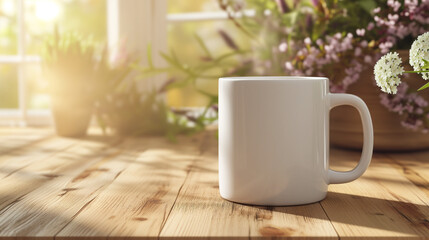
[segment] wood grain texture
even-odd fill
[[[96,237],[100,236],[119,237],[148,237],[157,238],[169,215],[193,161],[195,161],[200,151],[197,144],[192,144],[192,139],[181,139],[181,145],[167,142],[163,137],[149,139],[143,139],[139,145],[147,147],[146,151],[140,151],[133,158],[125,159],[126,166],[112,184],[98,196],[57,235],[58,239],[70,236],[89,236]],[[198,143],[197,138],[193,141]]]
[[[27,128],[0,128],[0,154],[7,153],[21,148],[25,146],[30,146],[33,144],[40,142],[49,138],[53,137],[53,133],[52,130],[44,129],[39,129],[35,128],[31,129]]]
[[[429,237],[429,224],[426,224],[426,216],[429,217],[429,212],[427,206],[428,197],[425,192],[408,179],[403,173],[401,168],[395,165],[393,161],[385,155],[378,154],[373,157],[371,165],[367,172],[358,180],[350,183],[339,185],[331,185],[328,194],[327,199],[321,202],[322,205],[333,224],[336,230],[341,237],[352,237],[356,236],[367,237],[401,237],[405,238],[416,237]],[[349,160],[357,160],[361,153],[352,151],[348,152],[336,150],[332,154],[333,161],[343,170],[352,168],[355,162]]]
[[[180,137],[178,143],[170,143],[162,137],[128,138],[114,138],[93,134],[81,139],[71,139],[55,137],[49,131],[37,129],[19,129],[15,131],[0,128],[0,145],[6,146],[0,152],[0,239],[211,239],[303,239],[317,238],[334,239],[363,238],[392,239],[429,238],[429,152],[418,152],[395,154],[391,153],[375,154],[369,169],[361,178],[351,183],[330,186],[327,198],[319,203],[301,206],[281,207],[260,207],[233,203],[222,199],[219,194],[218,181],[217,140],[212,132],[188,137]],[[331,168],[344,171],[353,168],[360,156],[360,152],[331,149]],[[6,144],[12,139],[18,139],[12,144]]]
[[[77,206],[79,202],[73,201],[68,204],[62,204],[61,197],[69,192],[77,189],[77,187],[69,187],[73,180],[91,170],[92,165],[96,162],[100,161],[113,150],[111,150],[112,142],[104,142],[92,141],[92,139],[84,139],[80,140],[70,140],[78,143],[65,150],[41,160],[32,163],[10,174],[1,180],[3,186],[0,188],[1,204],[0,235],[9,236],[25,236],[29,235],[40,236],[47,236],[56,234],[59,231],[57,225],[61,226],[62,221],[59,217],[66,215],[73,209],[69,205]],[[94,169],[94,172],[103,171],[99,169]],[[59,205],[61,209],[55,209]]]
[[[217,237],[240,238],[287,237],[285,236],[300,237],[312,236],[312,237],[337,239],[337,235],[332,225],[325,214],[319,203],[304,206],[288,207],[257,207],[233,203],[223,199],[219,196],[217,149],[216,139],[212,137],[207,137],[203,153],[192,167],[171,213],[161,233],[161,237],[190,237],[203,239],[208,237],[213,238]]]

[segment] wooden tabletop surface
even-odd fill
[[[0,238],[19,239],[73,239],[77,238],[90,239],[189,238],[283,238],[322,237],[334,239],[352,237],[429,237],[429,152],[418,152],[399,154],[375,154],[369,169],[361,178],[351,183],[330,186],[327,198],[319,203],[301,206],[283,207],[258,207],[232,203],[219,197],[217,166],[217,140],[211,131],[188,137],[180,137],[177,143],[171,143],[161,137],[130,138],[105,137],[93,133],[82,139],[70,139],[57,137],[48,129],[0,129]],[[331,149],[331,164],[334,169],[340,170],[351,169],[359,158],[360,152]]]

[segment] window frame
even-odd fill
[[[15,65],[17,68],[18,94],[18,108],[14,109],[0,109],[0,125],[26,125],[30,122],[34,123],[34,125],[39,125],[31,119],[38,119],[37,123],[43,122],[46,120],[42,120],[44,113],[39,110],[27,110],[27,105],[26,100],[27,96],[26,87],[25,70],[28,63],[40,63],[40,56],[26,55],[26,49],[25,36],[26,32],[25,23],[25,0],[15,0],[17,27],[17,55],[0,55],[0,64],[6,64]]]
[[[113,49],[122,40],[126,39],[128,50],[134,52],[138,52],[141,57],[143,65],[146,63],[147,46],[150,44],[153,53],[165,52],[167,48],[167,28],[168,24],[180,24],[188,22],[228,20],[228,14],[222,11],[178,13],[170,14],[167,13],[167,0],[107,0],[107,17],[106,21],[107,33],[107,40],[109,49]],[[25,24],[25,0],[15,0],[17,24],[17,45],[18,47],[16,55],[0,55],[0,64],[9,64],[17,66],[18,86],[18,109],[0,109],[0,126],[45,126],[53,124],[51,111],[47,109],[36,110],[28,109],[27,102],[28,94],[26,89],[27,85],[25,74],[27,64],[41,64],[41,57],[37,55],[27,55],[25,38],[27,31]],[[149,89],[162,84],[166,76],[158,76],[150,81],[144,81],[140,87],[142,89]],[[159,54],[154,54],[153,59],[154,66],[161,67],[166,65]],[[243,13],[247,16],[254,16],[254,11],[250,10]],[[242,17],[238,15],[234,17]]]

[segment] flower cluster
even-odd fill
[[[386,6],[373,9],[374,17],[374,22],[368,26],[377,42],[381,53],[385,54],[393,48],[405,49],[410,47],[412,39],[425,32],[428,31],[429,21],[429,0],[387,0]],[[413,130],[417,130],[421,129],[423,133],[427,132],[429,127],[427,102],[422,97],[408,89],[407,83],[401,83],[399,77],[400,73],[408,71],[397,70],[403,68],[396,64],[396,73],[395,67],[388,63],[390,67],[386,73],[374,69],[375,78],[378,86],[385,92],[394,94],[397,86],[397,91],[396,95],[380,94],[382,104],[389,110],[398,114],[402,117],[402,125],[406,128]],[[421,74],[424,79],[429,80],[429,74],[423,71],[429,68],[428,62],[424,62],[429,59],[429,34],[427,33],[419,37],[413,44],[410,51],[410,64],[414,70]],[[382,58],[376,65],[384,65]],[[384,80],[387,84],[384,88],[380,85]]]
[[[254,38],[256,44],[252,44],[251,64],[239,64],[249,67],[245,68],[239,67],[234,73],[253,75],[285,75],[327,76],[330,80],[330,92],[346,92],[350,85],[358,81],[363,71],[383,55],[397,49],[409,49],[413,40],[419,35],[429,30],[429,0],[392,0],[380,1],[376,0],[360,1],[335,1],[323,0],[297,1],[277,0],[275,1],[247,1],[250,7],[257,9],[254,17],[235,21],[235,24],[242,23],[244,33]],[[381,93],[385,106],[402,116],[407,116],[403,123],[404,127],[413,128],[427,122],[424,113],[420,114],[421,99],[417,94],[411,93],[401,83],[400,76],[406,72],[402,66],[402,62],[397,54],[391,53],[384,57],[375,66],[374,72],[377,85],[385,92],[390,94]],[[423,78],[429,80],[429,56],[429,52],[424,50],[429,41],[429,34],[420,38],[421,44],[415,44],[411,51],[410,62],[415,71],[419,71]]]
[[[374,73],[377,86],[379,86],[383,92],[391,93],[396,94],[397,92],[397,86],[401,83],[399,75],[402,75],[404,71],[403,67],[401,66],[402,62],[401,58],[400,58],[398,53],[394,52],[394,53],[391,52],[382,57],[376,64],[374,68]]]
[[[410,51],[410,64],[414,69],[414,71],[405,71],[401,65],[402,61],[397,53],[389,53],[383,56],[376,64],[374,68],[374,73],[376,82],[383,92],[396,94],[396,88],[401,82],[399,76],[405,73],[417,73],[422,74],[422,77],[427,80],[428,79],[429,65],[429,61],[427,60],[429,56],[429,32],[428,32],[418,37],[416,41],[415,40]],[[418,89],[420,90],[429,87],[429,83]]]
[[[408,129],[416,131],[420,129],[423,133],[427,133],[429,131],[429,127],[427,123],[429,119],[429,111],[428,107],[429,103],[422,97],[417,94],[416,92],[408,93],[408,86],[406,83],[402,83],[397,89],[397,94],[393,95],[389,94],[380,94],[381,104],[386,107],[390,111],[399,114],[402,118],[401,122],[402,126]]]
[[[414,68],[415,71],[423,71],[428,69],[427,65],[428,65],[427,59],[428,61],[429,59],[429,32],[427,32],[418,37],[416,41],[414,41],[410,50],[410,57],[409,61],[410,65]],[[429,80],[429,73],[427,72],[421,72],[422,76],[423,79],[428,80]]]
[[[399,76],[405,73],[418,73],[422,74],[422,77],[427,80],[427,75],[429,68],[429,61],[426,60],[429,50],[429,32],[418,37],[416,41],[412,45],[410,52],[410,64],[414,69],[414,71],[404,71],[401,59],[397,53],[389,53],[382,57],[376,64],[374,68],[374,73],[376,82],[383,92],[397,94],[393,96],[386,94],[381,94],[381,103],[389,110],[403,116],[402,125],[406,128],[414,130],[418,130],[420,129],[425,133],[429,131],[429,113],[428,102],[422,97],[415,92],[408,91],[408,86],[406,83],[402,83]],[[420,90],[429,87],[429,82],[419,89]]]
[[[427,31],[427,26],[429,23],[429,0],[408,0],[402,1],[392,0],[388,0],[386,8],[377,7],[373,11],[374,15],[374,22],[368,25],[368,29],[376,31],[377,36],[380,36],[379,43],[379,47],[382,53],[384,54],[390,51],[390,49],[398,45],[401,45],[401,41],[410,36],[410,37],[414,38]],[[409,47],[405,42],[402,47]]]
[[[329,76],[331,80],[330,89],[331,92],[346,92],[349,86],[358,80],[362,71],[365,69],[365,63],[369,64],[373,62],[373,57],[368,47],[368,42],[365,40],[360,41],[350,33],[344,36],[340,33],[337,33],[332,36],[326,36],[323,40],[319,39],[314,42],[309,38],[304,39],[294,58],[285,62],[284,65],[285,72],[291,75],[322,76]],[[357,35],[363,35],[366,31],[358,28]],[[279,50],[284,50],[284,43],[279,46]],[[351,61],[342,61],[346,58]]]

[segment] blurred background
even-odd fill
[[[149,41],[142,40],[142,35],[132,39],[127,29],[121,29],[119,21],[132,22],[133,27],[139,28],[148,33],[157,28],[160,32],[154,37],[165,38],[157,41],[166,42],[155,50],[160,51],[165,51],[169,48],[176,49],[176,53],[182,58],[194,60],[198,54],[193,35],[197,32],[202,38],[207,39],[207,45],[215,51],[221,52],[228,48],[216,39],[217,32],[213,29],[227,29],[235,36],[239,37],[241,33],[234,33],[233,23],[226,21],[226,14],[222,13],[217,1],[209,0],[187,0],[183,1],[167,0],[156,1],[157,6],[152,6],[154,1],[143,3],[136,1],[123,1],[93,0],[0,0],[0,110],[3,122],[10,124],[20,124],[18,120],[24,115],[27,121],[36,124],[43,124],[50,119],[43,117],[48,113],[50,99],[47,90],[47,83],[43,78],[41,64],[42,50],[47,37],[51,35],[56,24],[62,32],[73,31],[90,38],[95,42],[101,44],[109,44],[113,47],[121,42],[136,42],[140,40],[140,44],[133,45],[128,51],[144,52]],[[173,106],[201,106],[206,104],[206,100],[196,94],[190,94],[191,90],[185,89],[171,91],[168,95],[168,103]],[[157,10],[162,15],[156,17],[165,19],[155,22],[150,26],[135,21],[143,18],[137,15],[144,15],[150,7],[157,7],[162,8]],[[127,5],[143,8],[134,13],[129,12],[126,16],[118,16],[120,10],[126,10]]]
[[[383,93],[374,85],[373,66],[380,57],[390,51],[398,51],[404,63],[408,62],[408,51],[415,38],[429,30],[429,0],[364,0],[358,1],[336,0],[0,0],[0,126],[54,126],[57,134],[63,136],[84,136],[90,123],[108,133],[131,135],[160,134],[174,139],[177,134],[198,132],[216,123],[218,110],[217,99],[217,78],[224,76],[285,75],[325,76],[330,79],[330,91],[336,93],[348,92],[360,96],[367,104],[373,117],[375,136],[375,149],[382,150],[403,149],[408,150],[429,148],[429,101],[423,93],[415,93],[422,79],[406,77],[396,96]],[[342,108],[331,112],[331,142],[336,145],[351,148],[361,148],[362,134],[358,115],[351,108]],[[403,139],[407,144],[394,140]]]

